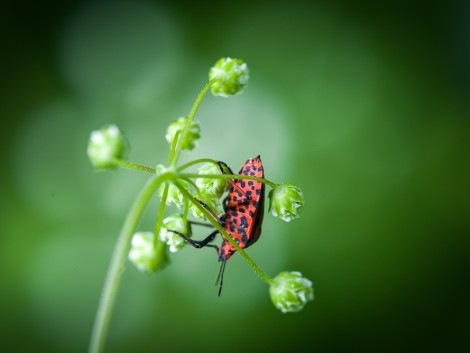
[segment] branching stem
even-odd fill
[[[89,349],[89,353],[97,353],[103,351],[112,311],[122,275],[132,236],[133,235],[145,209],[151,197],[162,181],[163,178],[153,176],[146,184],[137,197],[127,216],[120,233],[116,244],[108,270],[103,289],[94,325]]]

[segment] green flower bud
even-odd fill
[[[209,72],[209,80],[217,79],[217,81],[213,83],[211,88],[213,95],[218,96],[227,97],[241,92],[248,82],[249,76],[249,70],[247,64],[240,59],[233,59],[228,57],[219,59]]]
[[[290,184],[281,184],[283,185],[278,185],[270,191],[269,196],[270,202],[270,206],[269,210],[274,217],[277,217],[287,222],[289,222],[294,219],[299,218],[299,211],[303,206],[305,202],[301,189],[294,185]]]
[[[174,214],[167,217],[163,220],[163,227],[160,232],[160,240],[167,244],[169,247],[170,252],[176,252],[182,249],[186,245],[186,241],[179,235],[168,230],[172,230],[181,233],[187,237],[191,237],[191,228],[189,222],[183,218],[183,216],[179,214]]]
[[[196,178],[196,184],[202,194],[203,193],[212,194],[219,198],[220,198],[226,189],[228,185],[227,179],[217,178]],[[210,174],[221,174],[221,171],[218,165],[213,163],[208,163],[198,168],[199,174],[205,175]]]
[[[194,120],[192,120],[189,128],[185,136],[179,136],[182,140],[182,150],[192,150],[195,146],[196,142],[200,137],[200,126],[198,122]],[[175,137],[178,132],[182,133],[188,121],[188,117],[180,117],[169,125],[165,137],[168,142],[171,146]]]
[[[217,215],[223,212],[222,206],[218,197],[212,194],[204,193],[199,193],[194,197],[203,203],[216,215]],[[195,217],[201,220],[206,221],[207,219],[200,209],[195,205],[191,203],[190,209],[194,216]]]
[[[302,276],[300,272],[282,272],[274,278],[269,290],[272,302],[282,313],[293,312],[297,312],[303,309],[303,308],[308,301],[312,301],[314,297],[312,282],[306,278]]]
[[[177,187],[173,184],[169,183],[168,188],[168,193],[166,203],[168,205],[175,204],[179,209],[183,209],[185,204],[185,199],[183,195]],[[156,166],[156,174],[159,175],[166,173],[169,169],[163,165],[160,164]],[[166,184],[162,184],[159,189],[158,194],[160,198],[162,197],[164,188]],[[189,183],[183,180],[179,180],[180,184],[182,184],[187,190],[189,187]]]
[[[116,125],[109,125],[103,127],[99,130],[92,131],[88,144],[87,151],[88,157],[94,168],[99,169],[113,169],[117,167],[116,162],[115,164],[116,159],[122,159],[127,152],[127,143],[121,130]]]
[[[156,271],[165,267],[169,262],[166,252],[166,245],[160,242],[155,250],[154,243],[154,232],[138,232],[133,235],[131,243],[131,248],[128,257],[131,262],[141,271],[151,273]]]

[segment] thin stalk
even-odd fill
[[[170,162],[170,166],[175,166],[181,152],[182,148],[183,142],[190,128],[190,126],[201,103],[203,98],[212,85],[217,79],[213,79],[205,84],[203,88],[199,93],[190,111],[186,124],[180,137],[178,140],[174,153]]]
[[[217,161],[212,159],[206,158],[202,158],[194,160],[193,160],[184,164],[180,166],[175,170],[180,171],[181,171],[190,167],[191,166],[198,164],[205,163],[210,163],[217,164]]]
[[[176,147],[179,140],[181,136],[182,131],[177,131],[175,134],[175,135],[171,144],[169,156],[168,160],[168,164],[172,166],[172,162],[174,159],[176,164],[175,155]]]
[[[278,185],[264,178],[257,177],[249,175],[235,174],[208,174],[186,173],[182,173],[178,175],[182,178],[208,178],[215,179],[213,178],[223,179],[252,180],[257,181],[270,186],[270,187],[274,188]]]
[[[159,245],[160,241],[160,240],[159,236],[163,220],[165,208],[169,190],[169,184],[165,183],[163,187],[164,187],[160,203],[159,209],[157,215],[155,228],[154,233],[154,248],[156,251]]]
[[[112,311],[122,275],[131,239],[147,205],[151,197],[161,182],[163,178],[154,176],[148,181],[135,200],[133,205],[128,213],[118,238],[108,270],[96,316],[90,343],[89,352],[94,353],[102,352],[104,348]]]
[[[135,163],[119,159],[116,159],[115,162],[117,164],[121,167],[142,171],[150,173],[155,174],[155,169],[150,167],[145,166]]]

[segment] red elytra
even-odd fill
[[[232,186],[224,203],[225,214],[221,218],[222,223],[226,230],[241,248],[246,248],[253,244],[259,239],[264,213],[264,199],[265,185],[258,181],[246,179],[241,179],[232,181]],[[239,175],[255,176],[253,177],[264,178],[264,170],[259,154],[257,157],[248,159],[239,171]],[[227,261],[236,250],[233,245],[224,239],[219,250],[219,261]]]
[[[259,238],[261,233],[261,229],[264,213],[264,202],[265,184],[258,181],[246,179],[237,179],[231,181],[232,186],[224,202],[224,215],[219,218],[209,209],[219,223],[241,248],[247,248],[256,242]],[[218,259],[222,263],[216,283],[220,280],[219,297],[222,289],[224,271],[226,262],[236,251],[234,246],[224,238],[220,247],[210,244],[219,232],[218,229],[214,231],[204,239],[200,241],[193,240],[178,232],[169,230],[179,235],[195,248],[201,248],[207,246],[216,248],[218,252]],[[264,170],[259,154],[257,157],[251,158],[245,162],[240,170],[239,174],[260,178],[264,178]],[[224,174],[224,167],[231,171],[229,167],[223,162],[218,162],[220,169]],[[198,222],[191,222],[195,224],[202,224]]]

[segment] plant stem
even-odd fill
[[[160,206],[158,212],[156,222],[154,233],[154,248],[156,251],[159,244],[160,240],[159,236],[163,220],[169,189],[169,187],[168,183],[165,183],[163,187],[164,187],[162,195],[160,202]]]
[[[235,174],[208,174],[186,173],[181,173],[178,177],[185,178],[210,178],[212,179],[216,178],[223,179],[233,179],[242,180],[240,179],[248,180],[252,180],[257,181],[270,186],[270,187],[274,188],[278,185],[264,178],[257,177],[249,175]]]
[[[175,153],[177,145],[178,142],[181,135],[182,131],[178,131],[176,132],[170,147],[170,151],[168,159],[168,164],[172,166],[173,160],[175,164],[176,162],[175,157]]]
[[[193,160],[186,163],[180,166],[175,170],[180,171],[190,167],[190,166],[202,163],[212,163],[217,165],[217,161],[212,159],[206,158],[202,158],[194,160]]]
[[[126,168],[131,169],[142,171],[150,173],[155,174],[155,169],[150,167],[145,166],[131,162],[119,159],[117,159],[116,158],[115,163],[122,167]]]
[[[89,353],[95,353],[102,352],[104,348],[112,311],[122,275],[131,239],[134,232],[151,197],[163,179],[154,175],[146,184],[137,197],[127,216],[119,235],[108,270],[95,320],[89,349]]]
[[[188,132],[190,128],[190,126],[201,103],[203,98],[212,85],[217,79],[213,79],[205,84],[203,88],[199,93],[191,109],[187,119],[186,124],[177,143],[174,153],[170,162],[170,166],[175,166],[180,154],[182,149],[183,141],[185,139]]]
[[[249,265],[250,265],[257,275],[269,285],[273,284],[273,279],[264,272],[251,258],[234,240],[219,223],[215,220],[213,215],[184,188],[179,182],[175,181],[175,184],[183,195],[191,201],[206,217],[211,224],[217,229],[224,239],[228,241],[240,254]]]

